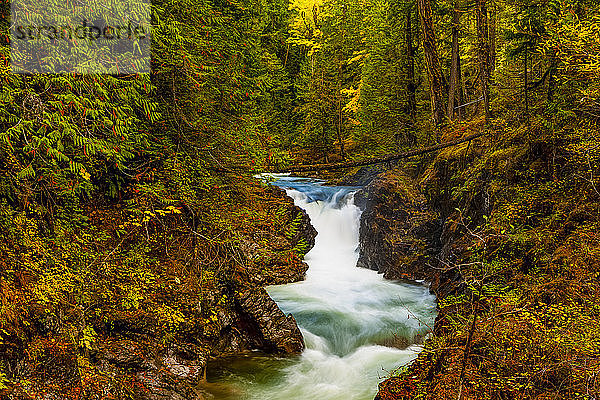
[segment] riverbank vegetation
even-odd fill
[[[435,333],[414,365],[382,384],[381,399],[448,398],[592,398],[598,394],[598,340],[600,252],[600,66],[600,6],[596,1],[444,0],[342,0],[153,1],[152,73],[136,75],[17,75],[10,73],[9,2],[1,1],[0,41],[0,392],[9,398],[40,398],[49,392],[64,398],[141,398],[161,388],[142,376],[137,347],[175,348],[196,364],[226,348],[221,339],[233,329],[225,316],[236,312],[235,293],[263,274],[254,284],[271,283],[277,268],[290,268],[301,278],[300,257],[309,247],[297,234],[298,214],[281,195],[264,189],[251,175],[292,165],[352,161],[425,147],[482,132],[483,137],[402,163],[454,239],[438,268],[456,279],[452,290],[439,300],[440,314]],[[129,359],[110,358],[114,343],[129,348]]]
[[[269,118],[278,113],[266,93],[281,77],[275,42],[286,20],[258,14],[258,5],[222,4],[208,1],[174,2],[166,1],[153,3],[154,31],[151,75],[12,75],[8,42],[9,2],[2,2],[0,82],[0,398],[147,398],[158,395],[193,398],[192,384],[202,378],[206,359],[220,354],[263,346],[267,351],[299,350],[263,340],[251,317],[244,314],[245,290],[269,283],[281,283],[301,279],[305,269],[300,257],[311,247],[310,235],[299,231],[308,219],[278,190],[266,190],[251,176],[267,154],[262,143],[271,134]],[[228,171],[234,165],[244,165],[244,171]],[[286,15],[286,7],[278,4],[278,11]],[[187,387],[176,379],[188,378]]]

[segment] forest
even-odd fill
[[[0,399],[204,399],[192,389],[203,376],[189,377],[190,386],[159,365],[152,379],[143,378],[144,362],[172,357],[200,364],[232,352],[257,348],[274,353],[299,352],[301,346],[277,339],[242,339],[248,323],[245,301],[265,285],[300,280],[305,268],[302,258],[312,245],[303,218],[286,197],[255,178],[258,173],[294,171],[334,182],[366,170],[381,176],[399,193],[420,192],[445,229],[431,275],[439,316],[416,361],[393,372],[379,386],[378,399],[594,399],[600,396],[600,190],[600,1],[588,0],[156,0],[151,3],[152,25],[151,72],[132,74],[15,74],[11,68],[10,0],[0,0],[0,341]],[[48,10],[29,9],[32,22]],[[293,271],[293,278],[282,278],[283,270]]]

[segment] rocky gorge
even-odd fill
[[[574,364],[566,365],[561,361],[568,353],[593,365],[594,337],[589,335],[588,312],[594,313],[586,281],[569,279],[569,272],[557,274],[567,260],[575,260],[569,266],[594,265],[593,246],[579,246],[594,239],[586,230],[593,222],[596,203],[567,201],[545,189],[521,189],[518,174],[544,174],[540,159],[549,159],[549,149],[532,145],[527,152],[513,154],[501,149],[482,154],[480,147],[465,146],[459,151],[448,149],[437,156],[424,172],[416,173],[402,165],[395,168],[360,171],[335,183],[364,187],[354,195],[355,204],[361,208],[358,266],[377,271],[390,280],[425,281],[437,298],[438,314],[422,353],[406,368],[402,368],[381,383],[377,400],[444,398],[460,393],[471,393],[468,398],[501,398],[506,391],[537,393],[548,389],[548,380],[572,380],[582,386],[586,372]],[[151,296],[138,306],[116,311],[106,306],[103,319],[88,316],[77,337],[80,352],[74,353],[59,342],[53,342],[54,353],[40,357],[45,363],[30,364],[31,357],[19,349],[15,336],[0,343],[13,374],[38,378],[8,392],[7,399],[27,399],[41,386],[47,399],[64,399],[65,390],[76,390],[68,384],[81,379],[90,394],[108,393],[115,398],[156,399],[210,399],[205,380],[207,361],[256,349],[268,354],[300,354],[305,342],[294,318],[282,312],[263,287],[301,281],[308,269],[301,257],[314,246],[316,233],[305,213],[280,188],[269,186],[256,189],[264,206],[264,216],[236,242],[236,262],[207,271],[199,271],[200,286],[185,285],[167,268]],[[73,315],[50,315],[35,307],[29,319],[35,323],[32,328],[42,339],[67,335],[65,324]],[[164,325],[165,317],[156,313],[155,303],[169,305],[172,314],[166,322],[177,326],[173,336],[161,336],[158,327]],[[541,318],[553,322],[555,328],[567,325],[573,334],[552,348],[557,333],[534,322]],[[527,378],[526,386],[509,386],[512,375]],[[570,295],[589,308],[569,308]],[[567,322],[554,320],[568,308],[571,313]],[[589,346],[571,346],[584,335]],[[275,227],[269,222],[274,215],[282,224]],[[512,158],[513,169],[499,168]],[[500,364],[500,373],[488,373]]]

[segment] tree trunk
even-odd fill
[[[528,54],[529,48],[528,43],[525,44],[524,61],[524,85],[525,107],[525,114],[527,122],[528,127],[529,125],[529,88],[528,65]]]
[[[550,103],[554,100],[554,93],[556,85],[556,79],[555,77],[557,69],[557,59],[556,52],[552,49],[552,54],[550,58],[550,64],[548,76],[547,102]]]
[[[465,117],[466,107],[462,107],[463,104],[465,104],[465,85],[463,80],[463,76],[460,55],[457,60],[458,61],[457,68],[457,75],[458,79],[457,88],[458,92],[457,93],[457,98],[456,102],[461,107],[457,110],[458,118],[463,121]]]
[[[338,140],[340,147],[340,153],[342,160],[346,159],[345,149],[343,139],[343,100],[341,91],[342,89],[342,59],[340,55],[338,66],[338,88],[337,92],[338,100],[338,115],[337,132]]]
[[[461,120],[465,119],[467,112],[467,107],[462,105],[467,103],[468,96],[467,92],[465,75],[460,62],[460,57],[458,66],[459,68],[458,72],[459,78],[459,99],[460,107],[458,110],[458,115]]]
[[[490,119],[490,105],[489,92],[490,70],[490,57],[489,34],[488,14],[486,0],[477,0],[476,14],[478,43],[478,57],[480,72],[480,78],[481,90],[484,104],[485,118],[486,124],[488,124]]]
[[[413,45],[412,24],[412,7],[409,7],[407,11],[405,28],[407,52],[408,63],[407,82],[408,104],[408,109],[411,120],[414,124],[414,120],[416,117],[416,94],[415,71],[415,50]]]
[[[455,0],[453,4],[452,19],[452,55],[450,77],[450,83],[448,101],[448,117],[452,120],[455,116],[455,111],[458,101],[457,91],[459,83],[460,68],[459,39],[459,32],[460,16],[458,8],[458,1]]]
[[[497,53],[497,41],[496,37],[497,31],[497,6],[492,2],[491,6],[490,15],[489,39],[490,47],[490,66],[489,64],[490,80],[491,80],[495,72]]]
[[[432,15],[431,4],[431,0],[417,0],[423,38],[423,48],[429,81],[433,122],[438,127],[443,124],[445,117],[444,94],[447,93],[447,84],[442,73],[441,65],[436,46],[436,39]]]

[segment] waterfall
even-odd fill
[[[418,337],[427,334],[435,316],[435,299],[423,285],[386,281],[374,271],[356,268],[358,256],[360,210],[354,203],[355,188],[324,186],[318,181],[280,176],[275,183],[285,189],[296,205],[305,209],[318,233],[314,248],[306,254],[305,260],[309,266],[305,281],[267,288],[268,292],[286,314],[293,314],[305,338],[306,349],[299,357],[256,366],[260,373],[247,366],[245,376],[233,375],[245,394],[236,398],[268,400],[373,400],[379,381],[392,371],[414,359],[420,349],[416,344]]]

